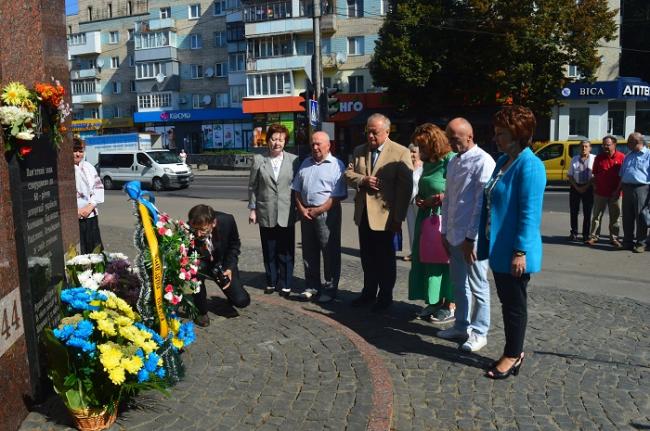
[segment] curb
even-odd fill
[[[354,331],[325,315],[319,314],[294,303],[276,297],[259,295],[255,295],[255,299],[270,305],[280,306],[313,318],[332,327],[351,341],[361,354],[368,367],[370,373],[372,389],[372,408],[368,420],[367,431],[390,431],[393,414],[393,387],[392,380],[383,360],[375,348]]]

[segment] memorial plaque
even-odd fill
[[[16,154],[9,160],[9,168],[18,261],[18,270],[21,287],[21,300],[33,392],[37,391],[39,381],[44,377],[44,356],[39,354],[39,338],[45,327],[58,325],[59,301],[57,293],[57,286],[64,278],[64,257],[59,206],[59,197],[57,177],[57,151],[53,146],[49,134],[44,134],[30,142],[32,151],[21,160]]]

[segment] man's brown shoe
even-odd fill
[[[594,238],[590,238],[584,242],[585,244],[591,246],[595,245],[598,241],[598,239]]]
[[[611,242],[612,246],[617,249],[623,248],[621,242],[615,239],[614,238]]]

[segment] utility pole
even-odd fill
[[[314,80],[315,97],[318,101],[322,91],[322,72],[321,49],[321,36],[320,29],[321,7],[321,0],[313,0],[313,23],[314,45],[314,52],[313,56],[314,60],[312,67],[312,76]]]

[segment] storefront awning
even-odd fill
[[[254,99],[244,99],[242,102],[242,108],[243,112],[248,114],[269,113],[296,112],[303,112],[304,108],[299,103],[304,100],[301,97],[291,96],[285,97],[274,97]]]

